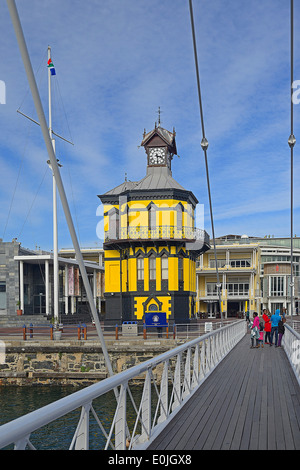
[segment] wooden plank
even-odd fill
[[[159,437],[152,444],[149,449],[187,450],[198,449],[258,449],[262,450],[291,449],[300,450],[300,402],[299,385],[287,359],[284,350],[267,345],[262,349],[250,349],[250,339],[248,334],[219,365],[200,387],[195,394],[179,412]]]

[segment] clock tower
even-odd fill
[[[175,129],[172,133],[160,127],[155,126],[155,129],[147,134],[144,131],[143,140],[141,144],[145,148],[147,155],[147,161],[148,167],[168,167],[171,171],[171,161],[174,154],[177,154],[175,139]]]
[[[145,324],[150,318],[171,323],[187,323],[195,315],[196,293],[196,258],[210,248],[208,235],[203,229],[195,227],[195,212],[198,201],[192,192],[185,189],[172,176],[171,165],[173,156],[177,154],[175,131],[170,132],[159,125],[149,132],[144,131],[141,146],[145,149],[147,161],[147,171],[145,177],[136,182],[126,181],[102,195],[98,195],[104,206],[104,234],[106,322],[119,325],[125,321],[137,321]]]

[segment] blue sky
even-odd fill
[[[73,146],[56,139],[57,157],[63,165],[61,172],[81,246],[100,246],[95,230],[100,219],[96,214],[100,202],[97,196],[120,184],[126,173],[129,180],[140,180],[146,173],[146,156],[143,148],[139,148],[144,130],[151,131],[157,118],[157,110],[160,105],[162,126],[170,130],[175,127],[179,158],[173,158],[173,177],[187,189],[193,191],[205,210],[204,228],[211,234],[204,156],[200,147],[201,131],[188,0],[86,0],[17,0],[17,5],[32,63],[47,117],[47,46],[51,44],[52,56],[57,75],[52,79],[53,99],[53,127],[56,132],[73,141]],[[206,135],[209,142],[208,157],[216,237],[228,233],[262,236],[290,237],[290,150],[287,143],[290,132],[290,1],[272,0],[241,2],[237,0],[193,0]],[[6,3],[0,4],[0,64],[0,79],[6,84],[6,104],[0,104],[0,163],[1,185],[0,237],[7,241],[17,237],[24,247],[52,249],[52,176],[46,164],[48,158],[40,128],[16,112],[19,108],[24,113],[36,118],[34,107]],[[300,235],[299,142],[294,151],[294,233]],[[295,56],[294,79],[300,79],[299,54],[300,28],[300,8],[295,1]],[[59,248],[72,246],[62,209],[59,202]],[[300,105],[294,105],[294,132],[299,141]]]

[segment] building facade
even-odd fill
[[[104,236],[106,321],[112,323],[127,321],[146,322],[154,316],[159,323],[174,322],[187,322],[196,313],[196,260],[199,254],[209,249],[209,238],[205,231],[195,227],[195,210],[198,202],[192,192],[185,189],[172,177],[171,164],[173,155],[177,153],[175,139],[175,132],[169,132],[158,125],[152,131],[144,134],[141,146],[145,148],[147,171],[146,176],[137,182],[125,181],[115,188],[99,196],[104,206]]]
[[[289,239],[279,238],[260,238],[229,235],[216,239],[216,247],[218,268],[221,287],[221,307],[225,317],[236,317],[247,311],[252,315],[254,311],[261,312],[263,308],[268,308],[272,313],[277,308],[286,308],[290,315],[291,252]],[[197,263],[197,311],[200,316],[219,317],[220,311],[216,283],[217,283],[214,254],[212,250],[201,255]],[[294,280],[293,292],[294,302],[294,313],[298,313],[299,294],[300,238],[295,238],[293,244],[293,258]]]
[[[4,242],[0,239],[0,316],[17,316],[17,310],[21,310],[23,315],[39,315],[51,318],[53,314],[54,297],[53,292],[54,285],[53,274],[53,254],[42,250],[34,251],[23,248],[18,241]],[[65,252],[63,256],[59,256],[59,315],[86,314],[90,320],[89,308],[77,261]],[[101,299],[103,299],[104,269],[97,261],[85,260],[85,266],[91,285],[98,311],[101,312]]]

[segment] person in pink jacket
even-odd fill
[[[257,312],[254,312],[253,315],[254,320],[253,321],[250,327],[251,329],[251,348],[255,347],[254,346],[254,338],[256,341],[256,347],[259,347],[259,341],[258,341],[260,337],[259,324],[259,318]]]

